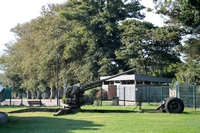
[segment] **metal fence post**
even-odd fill
[[[124,107],[125,105],[125,86],[124,88]]]
[[[20,89],[20,92],[21,104],[20,104],[22,107],[23,103],[23,91],[24,90]]]
[[[178,92],[179,88],[178,83],[176,83],[176,96],[178,99]]]
[[[161,86],[161,102],[163,98],[163,86]]]
[[[148,105],[150,105],[150,86],[147,87],[148,95]]]
[[[193,102],[194,108],[196,111],[196,92],[195,85],[193,85]]]
[[[139,96],[139,110],[142,110],[141,105],[142,107],[142,93],[140,89]]]
[[[12,93],[12,89],[10,87],[10,107],[11,105]]]
[[[102,88],[101,86],[100,93],[101,93],[100,96],[101,94],[100,99],[101,101],[100,106],[102,106]]]

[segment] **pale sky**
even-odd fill
[[[0,54],[2,54],[3,50],[3,49],[7,48],[5,47],[5,43],[7,43],[10,41],[14,40],[14,35],[11,31],[10,33],[10,29],[14,27],[19,23],[24,23],[29,21],[39,16],[40,16],[41,7],[49,3],[63,3],[67,0],[2,0],[0,6],[0,15],[1,19],[0,24]],[[149,21],[158,26],[162,26],[162,20],[159,16],[149,12],[145,19],[145,21]],[[152,0],[142,0],[141,4],[142,4],[147,7],[152,7],[153,5]]]

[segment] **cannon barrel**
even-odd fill
[[[125,74],[134,70],[136,69],[134,68],[123,72],[109,77],[104,79],[92,82],[81,86],[83,89],[85,91],[95,87],[100,86],[102,82],[108,80],[119,76]]]

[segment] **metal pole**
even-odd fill
[[[41,100],[41,91],[39,89],[39,94],[40,106],[42,106],[41,103],[42,103]]]
[[[56,82],[57,96],[57,106],[60,106],[59,95],[58,82],[58,56],[59,52],[57,50],[56,52]]]
[[[193,85],[193,100],[194,108],[196,111],[196,92],[195,85]]]
[[[176,97],[178,98],[179,97],[178,92],[179,94],[179,88],[178,81],[176,81]]]
[[[20,89],[21,97],[21,107],[23,103],[22,96],[22,89]]]
[[[102,105],[102,86],[100,91],[101,95],[100,98],[101,102],[101,107]]]
[[[148,105],[150,105],[150,86],[146,87],[148,88]]]
[[[124,88],[124,107],[125,105],[125,86]]]
[[[161,101],[163,98],[163,86],[161,86]]]
[[[12,93],[12,89],[10,87],[10,107],[11,105]]]
[[[140,89],[139,96],[139,110],[143,109],[141,107],[142,97],[142,93]]]

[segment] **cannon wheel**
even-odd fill
[[[171,98],[168,98],[165,104],[165,108],[168,113],[182,113],[184,109],[184,104],[182,100],[178,98],[174,97],[169,97]]]

